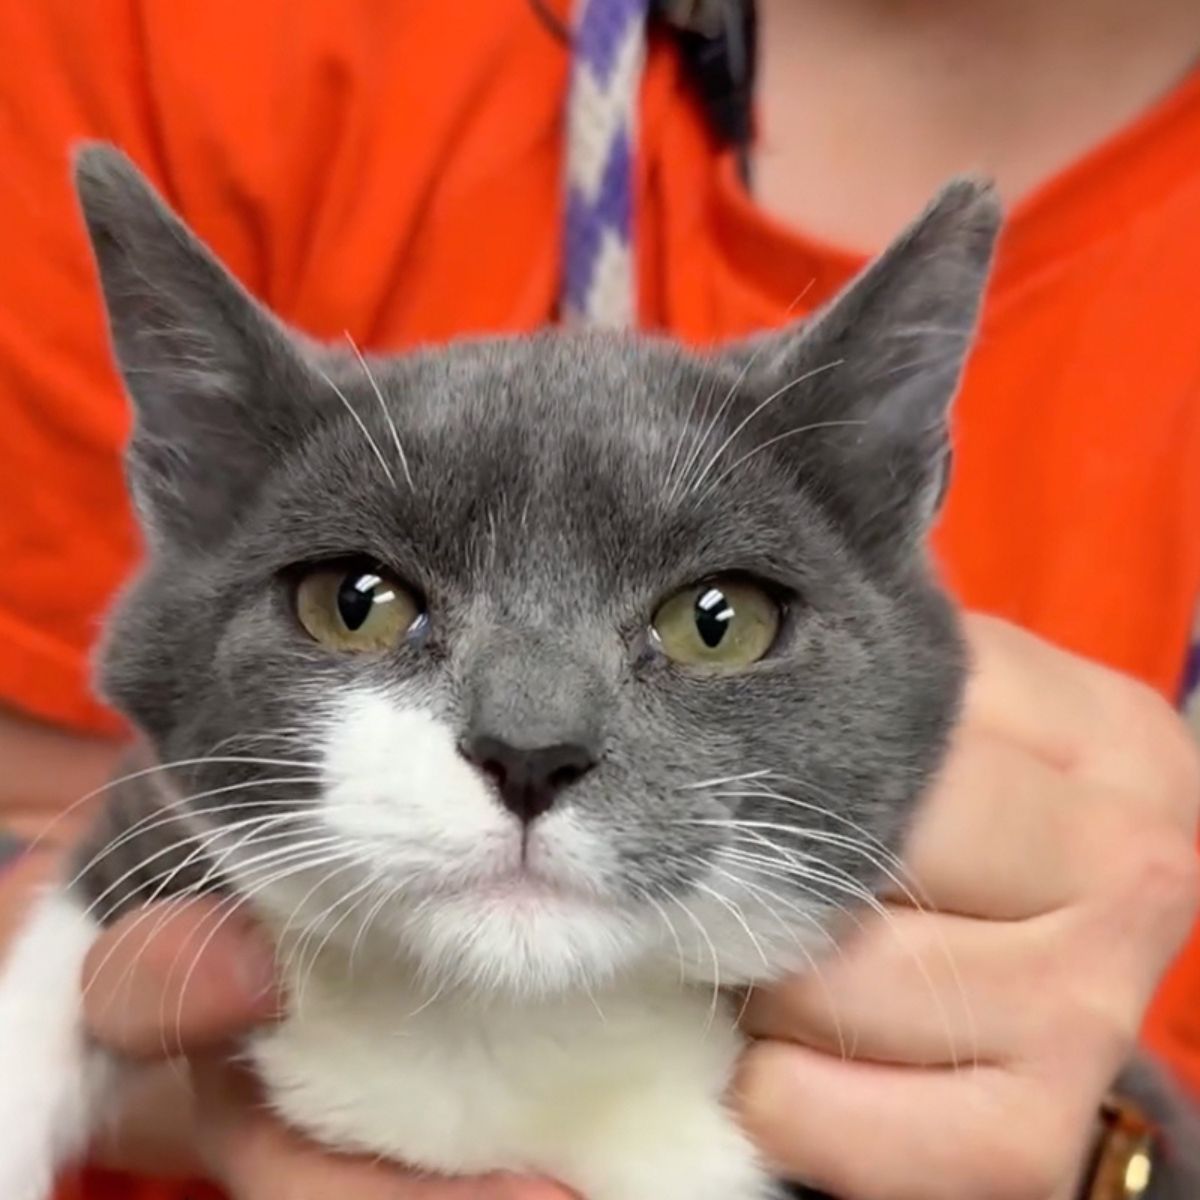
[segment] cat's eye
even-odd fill
[[[423,607],[413,593],[387,572],[368,565],[319,565],[309,570],[299,579],[295,593],[295,610],[299,622],[314,640],[331,649],[354,652],[379,652],[397,647],[424,622]]]
[[[724,578],[690,586],[669,597],[658,609],[653,618],[652,632],[665,655],[679,664],[728,670],[746,666],[759,660],[770,650],[778,634],[782,616],[780,606],[764,588],[748,580]]]

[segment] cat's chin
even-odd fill
[[[602,986],[633,965],[647,950],[646,934],[637,920],[584,898],[560,894],[548,888],[507,883],[491,885],[424,904],[418,918],[405,921],[401,934],[407,950],[419,963],[422,973],[439,984],[523,995],[547,995]]]

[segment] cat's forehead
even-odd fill
[[[401,420],[426,429],[529,424],[530,432],[569,432],[579,427],[615,436],[643,449],[654,449],[653,432],[670,432],[697,419],[716,391],[726,395],[735,378],[718,358],[704,359],[664,340],[630,337],[605,331],[549,332],[534,337],[469,340],[437,352],[393,360],[383,365],[382,390],[399,405]],[[636,421],[636,428],[623,428],[622,421]]]
[[[337,389],[350,404],[326,405],[333,419],[314,440],[322,471],[356,465],[362,478],[370,460],[386,474],[398,474],[430,503],[466,502],[486,496],[550,504],[557,498],[561,512],[602,507],[612,512],[687,491],[709,460],[718,455],[729,432],[737,380],[730,371],[663,342],[597,333],[560,334],[470,342],[425,355],[386,360],[365,369],[345,366]]]
[[[727,565],[738,557],[793,558],[807,509],[783,472],[772,471],[767,456],[729,471],[739,450],[730,445],[727,406],[736,376],[665,344],[631,344],[601,335],[562,336],[469,344],[423,358],[372,363],[369,377],[349,364],[336,383],[353,411],[340,404],[283,479],[267,515],[269,539],[307,553],[368,552],[392,562],[417,560],[437,574],[463,580],[540,560],[609,581]]]

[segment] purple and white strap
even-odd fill
[[[637,320],[637,282],[633,238],[633,169],[641,77],[644,62],[648,0],[578,0],[573,31],[573,56],[567,112],[564,316],[568,322],[627,328]]]
[[[1198,610],[1194,636],[1185,664],[1181,700],[1181,705],[1198,739],[1200,739],[1200,610]]]

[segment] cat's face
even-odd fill
[[[946,412],[973,322],[997,219],[988,194],[961,184],[805,335],[792,331],[722,357],[701,358],[659,341],[583,334],[478,342],[389,361],[315,348],[287,334],[248,299],[110,151],[85,153],[79,183],[106,291],[117,351],[138,415],[129,473],[150,541],[150,562],[116,617],[104,660],[107,691],[146,731],[163,761],[205,759],[174,777],[192,816],[183,827],[226,880],[295,931],[411,961],[437,981],[522,989],[592,986],[638,965],[733,983],[797,966],[822,946],[839,913],[880,883],[938,757],[956,704],[961,669],[951,616],[922,569],[922,535],[942,481]]]

